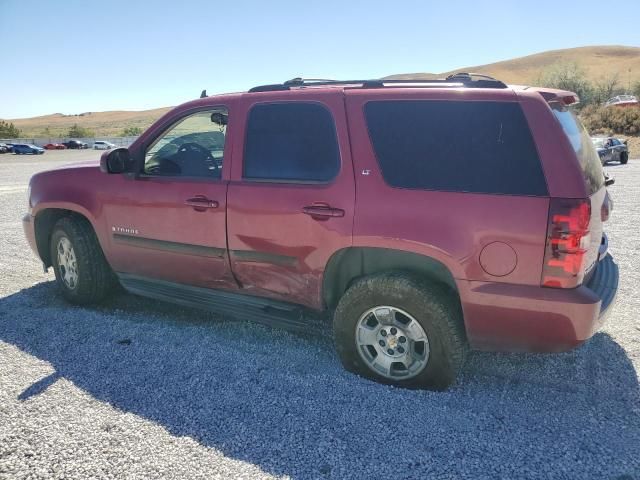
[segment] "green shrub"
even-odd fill
[[[68,130],[68,137],[77,138],[85,138],[94,136],[94,132],[91,130],[84,127],[79,126],[75,124]]]
[[[136,136],[141,134],[143,130],[139,127],[127,127],[122,131],[123,132],[119,135],[123,137],[132,136]]]
[[[582,121],[590,134],[605,134],[640,135],[640,107],[629,107],[625,108],[619,107],[608,107],[589,105],[581,110],[580,115]]]
[[[7,122],[3,121],[0,121],[0,138],[16,138],[20,137],[20,130],[12,123]]]

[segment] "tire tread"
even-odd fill
[[[403,272],[369,275],[356,281],[340,299],[334,315],[334,331],[336,347],[345,368],[357,374],[385,383],[389,383],[408,388],[425,388],[439,390],[445,389],[454,382],[464,362],[468,350],[461,309],[457,295],[449,287]],[[427,331],[430,341],[436,337],[444,354],[438,361],[442,364],[439,370],[426,375],[426,371],[410,379],[394,381],[378,375],[362,362],[355,348],[354,334],[350,331],[355,329],[355,324],[353,306],[368,302],[372,295],[376,295],[383,291],[400,299],[411,297],[414,302],[421,303],[424,308],[433,314],[432,319],[431,332]],[[393,306],[404,307],[400,304]]]
[[[82,305],[87,304],[98,303],[106,298],[115,284],[115,276],[107,262],[91,224],[87,220],[74,217],[64,217],[56,222],[53,231],[50,248],[56,276],[63,294],[68,301]],[[76,253],[79,275],[78,287],[73,291],[66,288],[59,277],[59,273],[57,265],[57,254],[55,253],[56,235],[57,231],[62,231],[71,241]]]

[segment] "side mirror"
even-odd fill
[[[626,139],[621,142],[625,145],[629,144],[628,143],[628,139]]]
[[[220,112],[215,112],[211,114],[211,122],[221,126],[226,126],[228,123],[228,115]]]
[[[116,174],[129,172],[133,167],[133,162],[131,154],[127,148],[122,147],[106,151],[101,155],[100,164],[100,169],[103,173]]]
[[[605,174],[605,186],[608,187],[614,184],[615,182],[615,178],[607,174]]]

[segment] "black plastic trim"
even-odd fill
[[[466,88],[484,88],[503,89],[508,87],[505,83],[487,76],[470,73],[458,73],[460,74],[451,75],[445,79],[433,79],[429,80],[415,79],[383,79],[349,80],[320,80],[296,78],[285,82],[281,84],[273,84],[256,86],[248,90],[249,93],[267,92],[274,91],[283,91],[295,88],[321,86],[361,86],[358,88],[383,88],[386,86],[397,88],[398,87],[434,87],[451,86],[455,87],[462,86]]]
[[[226,252],[225,248],[220,248],[190,244],[161,240],[122,234],[114,233],[113,236],[114,241],[137,247],[160,250],[177,253],[207,257],[222,258]]]
[[[209,289],[122,273],[117,273],[120,282],[125,289],[131,293],[184,306],[206,310],[239,319],[246,320],[296,331],[314,332],[313,325],[317,327],[316,333],[325,333],[331,330],[323,327],[322,322],[328,324],[327,320],[321,313],[302,306],[261,297],[226,291]]]
[[[610,254],[607,254],[598,264],[593,274],[586,285],[591,290],[601,299],[600,317],[607,314],[610,307],[614,304],[618,289],[619,279],[619,270],[617,265]]]

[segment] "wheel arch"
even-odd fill
[[[34,225],[34,230],[38,254],[43,263],[47,267],[52,266],[52,262],[49,245],[54,226],[59,219],[66,217],[72,218],[86,222],[94,228],[92,223],[86,215],[78,211],[64,208],[44,208],[35,214]]]
[[[344,293],[355,280],[361,277],[387,271],[402,271],[415,274],[420,277],[445,285],[458,295],[458,289],[453,275],[449,269],[440,261],[428,256],[406,251],[386,248],[372,247],[347,247],[334,253],[328,262],[324,273],[322,285],[322,294],[325,307],[329,309],[335,308],[339,300]]]

